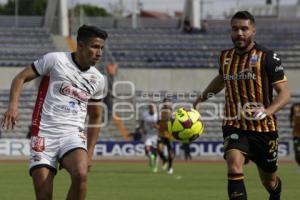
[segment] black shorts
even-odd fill
[[[168,138],[163,137],[159,136],[158,138],[157,145],[162,144],[166,145],[168,150],[168,151],[173,149],[173,146],[171,140]]]
[[[224,145],[224,158],[226,153],[226,152],[231,150],[236,149],[240,151],[245,155],[246,161],[250,159],[251,160],[256,163],[256,165],[264,171],[269,173],[273,173],[277,170],[278,150],[278,136],[277,132],[265,132],[245,131],[229,126],[222,127],[223,131]]]

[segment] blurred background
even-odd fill
[[[4,113],[8,104],[10,84],[14,76],[25,67],[46,53],[53,51],[73,51],[77,48],[75,40],[78,27],[84,24],[95,25],[108,31],[109,35],[101,63],[96,67],[107,76],[108,84],[108,95],[105,101],[108,107],[107,123],[103,124],[96,149],[95,155],[110,156],[143,156],[143,152],[140,147],[139,137],[135,136],[140,114],[148,103],[160,104],[164,97],[169,97],[176,103],[186,103],[193,102],[210,81],[218,72],[218,56],[221,50],[232,47],[230,36],[230,18],[237,10],[247,10],[256,16],[257,24],[257,32],[256,41],[281,55],[283,65],[289,81],[289,85],[292,92],[292,99],[290,104],[277,114],[279,122],[279,132],[281,141],[279,151],[282,157],[289,159],[293,159],[292,142],[292,136],[289,119],[291,104],[300,101],[299,81],[300,45],[300,0],[225,0],[86,0],[0,0],[0,115]],[[30,133],[31,117],[36,98],[39,79],[26,85],[20,100],[20,118],[15,129],[11,131],[1,130],[0,149],[0,155],[7,156],[29,155],[28,131]],[[194,157],[200,157],[212,156],[222,160],[222,138],[221,127],[224,97],[222,93],[201,106],[201,112],[205,125],[205,132],[191,147],[191,152]],[[175,146],[177,155],[180,159],[182,155],[180,147]],[[115,147],[120,147],[120,151],[114,151]],[[119,105],[113,110],[113,104]],[[123,148],[127,143],[130,148]]]

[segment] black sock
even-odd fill
[[[169,169],[172,168],[173,160],[173,158],[169,157],[168,160],[168,167]]]
[[[244,183],[244,177],[242,173],[240,174],[228,174],[228,195],[230,200],[247,200],[247,195]]]
[[[269,200],[280,200],[281,188],[282,186],[281,181],[279,177],[277,177],[277,183],[275,188],[273,189],[269,189],[268,191],[270,195],[269,198]]]

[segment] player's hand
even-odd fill
[[[258,108],[254,113],[253,116],[255,120],[261,120],[268,116],[268,113],[267,113],[265,108],[261,107],[262,108]]]
[[[196,100],[193,104],[193,108],[196,109],[197,109],[198,106],[199,108],[199,102],[197,101]]]
[[[18,119],[19,114],[17,109],[11,108],[9,108],[4,114],[2,119],[1,120],[1,127],[8,130],[10,129],[14,129],[14,127]]]

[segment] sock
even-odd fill
[[[247,200],[247,195],[244,183],[244,177],[242,173],[238,174],[228,174],[228,195],[230,200]]]
[[[173,158],[169,157],[168,160],[168,167],[169,169],[172,168],[173,160]]]
[[[167,160],[164,154],[164,153],[159,151],[158,154],[161,159],[162,159],[162,160],[164,164]]]
[[[281,181],[279,177],[277,177],[277,183],[275,188],[273,189],[269,189],[268,191],[270,195],[269,198],[269,200],[280,200],[281,191],[281,187],[282,187]]]

